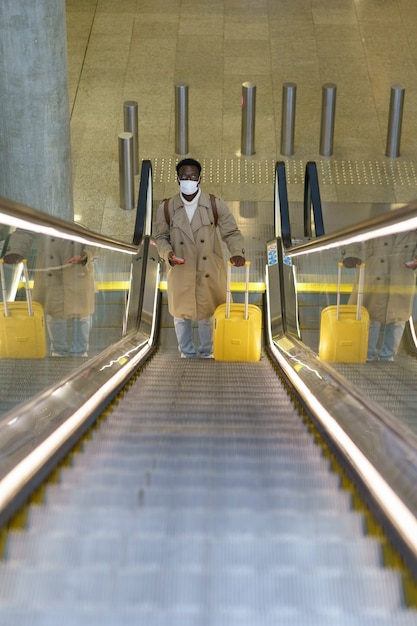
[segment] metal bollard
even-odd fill
[[[325,156],[331,156],[333,152],[334,124],[335,118],[336,96],[336,85],[332,83],[323,84],[322,93],[322,112],[320,138],[320,155]]]
[[[398,157],[400,154],[400,147],[402,123],[405,89],[403,85],[391,85],[390,104],[386,149],[385,156],[392,158]]]
[[[125,101],[123,106],[124,114],[124,131],[132,133],[133,137],[133,149],[134,169],[134,173],[136,176],[139,172],[138,140],[138,102],[134,101]]]
[[[294,152],[295,117],[296,101],[296,84],[292,83],[284,83],[283,87],[282,102],[281,136],[281,146],[280,150],[281,154],[288,156],[292,155]]]
[[[118,135],[119,161],[119,179],[120,201],[120,208],[127,210],[133,209],[135,204],[134,193],[134,172],[133,149],[133,135],[129,132],[123,132]]]
[[[255,154],[255,123],[256,101],[256,84],[252,82],[244,82],[242,85],[242,114],[241,137],[241,154],[248,156]]]
[[[177,84],[175,87],[175,152],[180,155],[187,154],[189,150],[188,147],[188,84]]]

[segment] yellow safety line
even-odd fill
[[[296,293],[337,293],[337,284],[333,283],[300,283],[296,285]],[[406,294],[414,294],[417,288],[413,285],[392,285],[382,286],[374,285],[376,286],[366,288],[366,294],[373,293]],[[341,293],[351,294],[354,285],[349,284],[342,284],[340,289]]]
[[[298,283],[296,286],[297,293],[337,293],[337,283]],[[128,291],[130,288],[130,282],[126,280],[118,281],[99,281],[97,284],[98,291]],[[414,286],[387,286],[386,291],[390,293],[414,293],[415,289]],[[249,293],[264,293],[266,288],[265,282],[249,282]],[[245,282],[231,282],[231,291],[245,293]],[[348,294],[352,293],[353,285],[349,284],[342,284],[340,289],[341,293]],[[167,291],[167,280],[162,280],[159,284],[160,291]],[[383,293],[382,287],[375,287],[375,289],[368,289],[367,292],[374,292]],[[23,289],[25,285],[24,281],[19,281],[18,289]],[[31,290],[34,286],[34,281],[30,279],[29,284]]]
[[[248,289],[249,293],[261,293],[265,292],[265,282],[250,282]],[[231,282],[231,291],[236,292],[245,292],[246,284],[245,282]],[[164,280],[159,282],[159,291],[167,291],[167,282],[168,281]]]
[[[297,283],[296,287],[296,291],[300,293],[333,293],[337,292],[337,283],[305,283]],[[341,293],[351,293],[353,288],[353,284],[341,284],[340,289]]]

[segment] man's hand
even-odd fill
[[[413,259],[413,260],[403,262],[403,265],[408,268],[415,270],[417,267],[417,259]]]
[[[87,264],[88,260],[88,255],[85,251],[83,252],[82,252],[80,256],[73,257],[68,260],[68,263],[73,264],[80,264],[84,266]]]
[[[16,264],[20,263],[23,259],[23,256],[19,254],[15,253],[9,253],[11,254],[6,254],[4,257],[4,262],[7,264]]]
[[[362,260],[356,257],[346,257],[343,261],[343,266],[347,268],[354,268],[359,266],[362,262]]]
[[[176,264],[183,264],[187,261],[185,259],[181,258],[175,256],[174,252],[170,252],[168,256],[169,261],[171,265]]]
[[[234,256],[230,258],[230,262],[233,266],[240,267],[244,266],[246,261],[244,257],[240,256]]]

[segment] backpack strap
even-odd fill
[[[218,218],[218,214],[215,197],[213,194],[210,194],[210,198],[212,211],[213,212],[214,222],[215,226],[217,226]],[[169,204],[170,199],[168,198],[164,200],[164,211],[165,219],[168,225],[170,225]]]
[[[168,207],[169,205],[169,198],[168,198],[164,200],[164,211],[165,219],[168,225],[170,225],[170,219]]]
[[[210,198],[213,215],[214,219],[214,223],[217,228],[218,217],[218,213],[215,198],[216,197],[212,194],[210,194]]]

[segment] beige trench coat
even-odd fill
[[[95,306],[95,287],[93,257],[92,251],[85,250],[81,244],[54,237],[41,236],[36,239],[32,234],[22,231],[17,231],[10,236],[6,254],[19,254],[26,257],[33,243],[37,248],[33,295],[33,299],[43,305],[45,313],[57,318],[66,319],[77,317],[86,317],[94,312]],[[68,264],[69,259],[79,256],[83,252],[87,252],[87,264],[83,266],[78,263]],[[47,269],[57,267],[61,269]]]
[[[411,313],[416,287],[416,273],[411,269],[404,267],[403,262],[414,259],[417,253],[417,233],[413,231],[383,237],[350,247],[342,252],[342,258],[354,256],[365,262],[365,279],[363,304],[368,310],[371,319],[383,323],[390,323],[408,320]],[[349,303],[356,303],[357,293],[355,288],[350,298]]]
[[[161,203],[157,211],[155,237],[160,257],[166,261],[167,269],[168,306],[172,317],[191,319],[204,319],[213,315],[217,306],[225,302],[226,294],[226,270],[221,243],[217,231],[227,246],[231,256],[244,256],[244,241],[233,216],[222,199],[216,198],[218,217],[217,230],[215,224],[209,194],[201,192],[197,208],[190,224],[180,194],[170,199],[169,203],[170,225],[167,224],[164,213],[164,202]],[[183,265],[169,265],[168,256],[171,251],[177,256],[187,260]]]

